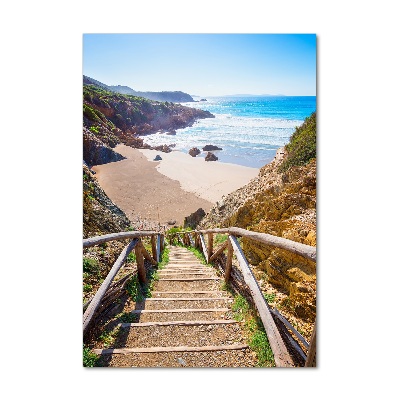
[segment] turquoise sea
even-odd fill
[[[213,144],[223,149],[215,152],[220,162],[224,162],[259,168],[272,161],[278,148],[287,144],[296,126],[300,126],[306,117],[316,110],[316,96],[259,96],[257,97],[207,97],[207,101],[201,101],[193,103],[184,103],[184,105],[210,111],[216,118],[199,120],[193,126],[178,130],[176,135],[155,134],[144,137],[145,142],[152,145],[161,144],[176,144],[176,149],[187,153],[190,148],[195,147],[201,148],[208,144]],[[198,156],[205,156],[205,152]]]

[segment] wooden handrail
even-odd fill
[[[125,247],[116,261],[105,279],[93,298],[91,302],[87,308],[83,316],[83,333],[85,333],[93,317],[95,312],[100,305],[101,301],[110,285],[111,285],[112,281],[122,266],[130,252],[132,251],[139,242],[139,239],[135,238]]]
[[[294,364],[287,348],[276,326],[268,306],[260,288],[250,268],[236,237],[230,235],[228,239],[232,245],[233,251],[238,261],[245,282],[249,289],[267,334],[271,348],[274,354],[275,363],[277,367],[292,367]]]
[[[152,231],[131,231],[127,232],[121,232],[103,235],[85,239],[83,239],[83,248],[86,248],[101,244],[110,241],[116,240],[131,239],[144,237],[154,235],[159,235],[159,233]]]
[[[316,262],[316,247],[311,246],[280,237],[274,236],[269,234],[256,232],[247,230],[240,228],[234,227],[229,228],[219,228],[203,230],[197,231],[203,234],[215,233],[226,234],[244,237],[264,244],[273,246],[290,251],[291,252]]]
[[[161,248],[161,234],[154,231],[130,231],[128,232],[121,232],[103,235],[83,240],[83,248],[87,248],[114,240],[133,239],[122,251],[102,284],[92,299],[84,306],[86,310],[83,316],[83,333],[85,334],[96,311],[111,285],[113,280],[123,265],[128,255],[134,250],[136,255],[139,280],[142,284],[146,282],[146,273],[144,265],[144,257],[154,265],[156,265],[160,262]],[[153,248],[153,258],[147,251],[139,238],[151,236]]]
[[[218,228],[194,231],[194,235],[198,238],[199,245],[208,263],[218,258],[228,244],[228,254],[225,269],[225,281],[228,282],[230,278],[232,265],[232,252],[236,255],[243,277],[253,299],[262,321],[274,354],[276,366],[287,367],[295,366],[293,361],[272,316],[273,312],[269,307],[255,278],[251,270],[244,254],[235,236],[244,237],[264,244],[280,248],[291,252],[316,262],[316,247],[307,245],[287,239],[267,234],[247,230],[235,227],[229,228]],[[315,366],[315,354],[316,330],[314,326],[314,331],[309,345],[302,336],[299,340],[309,349],[305,366]],[[213,233],[228,234],[228,241],[213,254]],[[297,346],[301,352],[301,356],[305,359],[304,352],[297,343],[291,338],[291,344]],[[286,320],[284,325],[293,331],[294,328]],[[206,246],[203,234],[208,234],[208,246]],[[277,316],[280,321],[282,319]]]

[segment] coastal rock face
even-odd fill
[[[316,247],[316,158],[310,158],[305,165],[293,165],[286,169],[281,167],[288,164],[288,155],[285,149],[279,149],[273,162],[260,169],[259,175],[245,186],[222,198],[199,223],[198,229],[234,226],[258,232],[266,233]],[[264,293],[275,293],[281,313],[304,332],[306,339],[310,339],[316,314],[316,263],[284,250],[261,244],[242,238],[242,247],[248,261],[254,266],[253,271]],[[309,134],[310,120],[299,131],[303,129]],[[314,142],[314,137],[305,144]]]
[[[197,228],[196,227],[204,216],[206,215],[205,211],[201,208],[198,209],[198,210],[187,217],[185,217],[184,222],[184,228],[188,228],[189,227],[193,229]]]
[[[207,145],[203,147],[203,151],[207,151],[222,150],[222,148],[217,147],[219,146],[211,145]]]
[[[194,147],[190,149],[188,153],[193,157],[195,157],[202,152],[196,147]]]
[[[165,152],[170,152],[173,145],[162,145],[154,147],[145,144],[140,136],[155,133],[161,131],[174,134],[177,129],[191,126],[197,119],[214,117],[210,112],[167,102],[161,103],[138,97],[134,97],[110,92],[98,86],[90,85],[84,85],[83,96],[83,119],[84,127],[91,131],[94,136],[110,148],[122,143],[135,148],[143,148],[154,149]]]
[[[85,162],[90,166],[103,164],[111,162],[119,161],[126,158],[121,155],[113,150],[106,144],[96,137],[94,133],[83,127],[83,157]]]
[[[205,158],[205,161],[217,161],[218,159],[218,157],[214,154],[210,152],[208,152]]]
[[[188,127],[198,119],[215,117],[209,112],[168,102],[159,102],[148,100],[144,98],[128,96],[105,91],[90,85],[88,86],[84,85],[84,114],[87,119],[95,123],[105,123],[112,127],[116,127],[125,132],[142,135],[165,131],[172,132],[176,129]]]

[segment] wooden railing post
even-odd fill
[[[194,248],[196,247],[195,244],[195,240],[193,238],[192,234],[190,233],[189,232],[188,236],[190,244],[190,246]]]
[[[153,265],[157,265],[157,263],[154,259],[148,252],[145,248],[144,246],[141,246],[143,257],[147,260]]]
[[[201,247],[201,249],[203,253],[205,258],[207,259],[207,249],[203,235],[200,233],[199,235]],[[208,260],[207,261],[208,263]]]
[[[153,258],[158,264],[157,251],[157,246],[156,239],[156,235],[152,235],[151,237],[152,253]]]
[[[165,246],[165,239],[164,234],[162,234],[160,235],[161,241],[160,239],[161,247],[161,254],[164,250]]]
[[[316,319],[315,321],[313,331],[310,342],[310,345],[307,354],[307,358],[305,363],[305,367],[316,367]]]
[[[227,244],[228,246],[227,258],[226,262],[225,275],[225,282],[228,283],[230,279],[232,267],[233,252],[233,248],[228,236]]]
[[[146,276],[146,272],[144,264],[144,260],[143,251],[142,249],[143,245],[141,241],[140,241],[138,245],[135,247],[136,263],[137,261],[138,274],[139,282],[142,284],[146,284],[147,279]]]
[[[160,262],[161,248],[161,241],[160,234],[158,234],[157,237],[156,254],[156,260],[158,264]]]
[[[207,262],[209,262],[213,252],[213,233],[208,233],[208,238],[207,255]]]

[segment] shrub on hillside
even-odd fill
[[[291,137],[290,142],[284,147],[287,155],[280,167],[278,172],[283,172],[287,170],[292,166],[297,166],[306,165],[311,159],[316,158],[316,114],[315,112],[308,116],[300,127],[296,127],[295,131]]]

